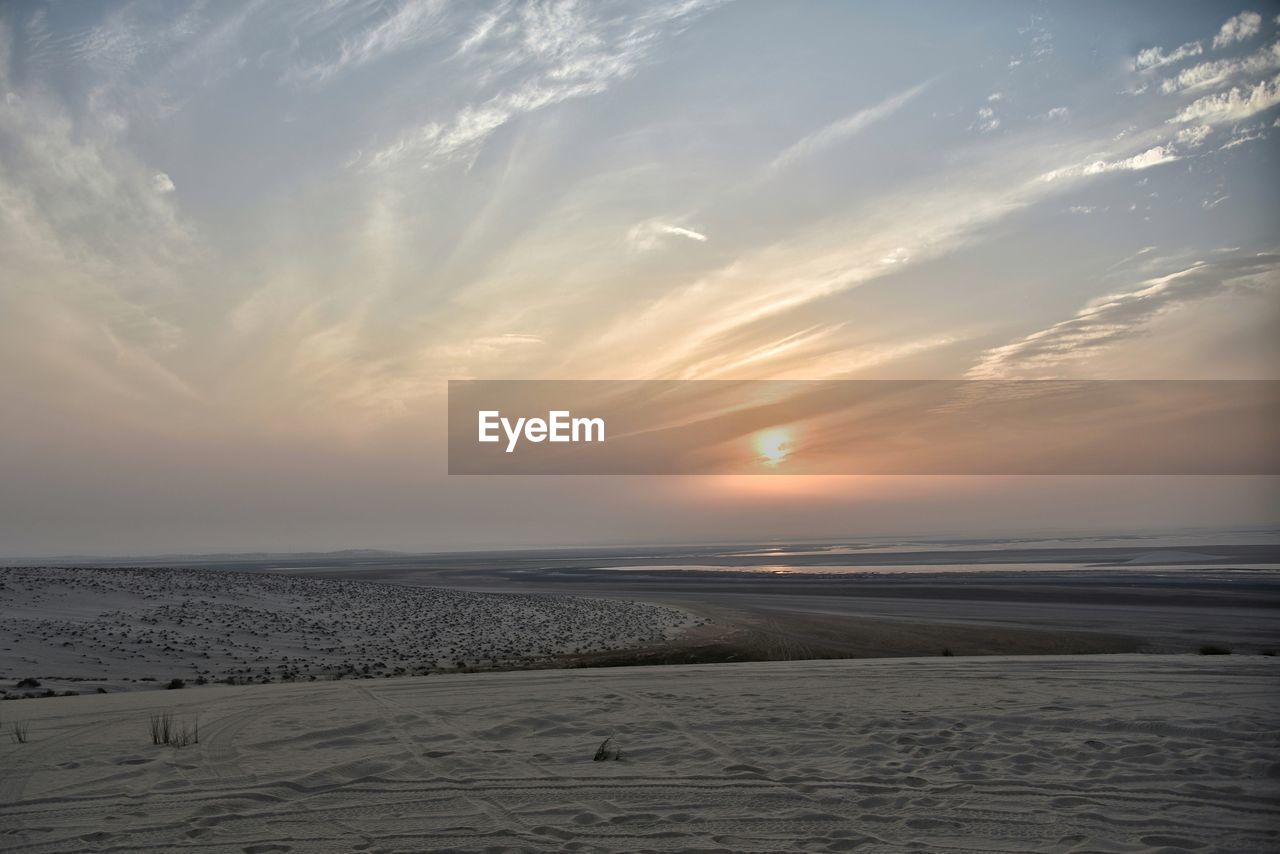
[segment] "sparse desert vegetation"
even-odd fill
[[[623,759],[622,751],[613,745],[614,737],[610,736],[604,739],[597,748],[593,757],[593,761],[617,761]]]
[[[150,715],[150,733],[152,745],[166,745],[180,748],[192,744],[199,743],[199,726],[198,717],[193,717],[189,719],[178,719],[172,712],[166,711]]]
[[[8,697],[50,696],[87,682],[86,689],[152,686],[176,689],[213,682],[240,684],[417,675],[450,671],[480,671],[551,663],[564,656],[581,655],[661,642],[700,622],[695,616],[675,608],[623,600],[557,595],[492,593],[244,572],[167,569],[0,568],[0,577],[10,594],[0,605],[0,673],[24,674]]]

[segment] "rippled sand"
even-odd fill
[[[464,850],[935,851],[1275,851],[1280,823],[1279,664],[1270,658],[1127,655],[1085,658],[897,659],[501,673],[142,692],[7,703],[3,711],[29,717],[30,742],[0,746],[0,850],[280,852]],[[200,743],[179,749],[150,744],[147,716],[163,708],[200,723]],[[622,753],[620,761],[592,761],[607,736]]]

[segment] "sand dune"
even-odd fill
[[[668,639],[703,621],[684,610],[645,603],[561,595],[482,593],[434,588],[220,571],[160,569],[0,568],[0,688],[8,697],[33,692],[14,683],[30,676],[40,681],[39,692],[134,687],[168,683],[170,679],[251,682],[308,679],[331,674],[394,675],[533,664],[566,655],[624,648]]]
[[[1262,657],[1125,656],[1085,658],[897,659],[443,675],[415,678],[199,688],[5,703],[0,710],[30,719],[30,742],[0,746],[0,851],[201,851],[216,852],[494,850],[904,851],[1275,851],[1280,833],[1280,738],[1277,734],[1278,662]],[[147,715],[161,709],[200,719],[200,744],[178,749],[150,744]],[[612,734],[621,761],[592,761],[598,743]]]

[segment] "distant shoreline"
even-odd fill
[[[44,676],[41,693],[164,686],[172,679],[250,683],[470,671],[837,658],[1194,652],[1207,643],[1248,655],[1280,648],[1280,572],[1229,572],[1215,566],[1138,566],[1020,571],[999,568],[973,572],[835,573],[690,572],[670,567],[629,570],[535,565],[520,556],[503,563],[457,566],[360,563],[330,566],[129,567],[0,569],[0,578],[28,575],[28,593],[6,596],[0,633],[0,688],[22,697],[16,680]],[[46,603],[52,587],[29,580],[80,574],[79,594]],[[555,616],[535,620],[540,629],[525,631],[518,616],[496,617],[515,602]],[[628,634],[616,631],[621,614],[671,615]],[[432,634],[437,623],[448,623],[458,637]],[[127,578],[128,596],[112,586]],[[116,632],[132,625],[127,643]]]

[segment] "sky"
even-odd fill
[[[1276,204],[1280,90],[1280,5],[1271,3],[669,2],[229,2],[7,3],[0,4],[0,547],[6,555],[381,548],[430,549],[558,544],[1150,529],[1280,524],[1275,477],[448,477],[444,441],[447,381],[465,379],[1280,379],[1280,208]]]

